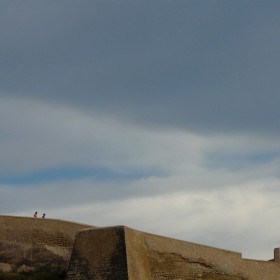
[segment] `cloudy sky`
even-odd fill
[[[280,124],[280,54],[280,1],[167,0],[101,1],[57,1],[1,0],[0,8],[0,214],[32,216],[34,211],[47,212],[47,217],[63,219],[100,226],[125,225],[140,230],[184,240],[241,252],[245,258],[272,259],[274,247],[280,247]]]

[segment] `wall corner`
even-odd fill
[[[280,248],[275,248],[274,251],[274,262],[279,263],[280,263]]]

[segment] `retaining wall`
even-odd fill
[[[81,230],[87,228],[94,228],[93,226],[52,219],[33,218],[9,216],[0,216],[0,268],[8,266],[10,270],[16,270],[23,265],[31,268],[44,267],[52,269],[66,269],[68,265],[76,233]]]
[[[137,231],[123,226],[85,230],[78,233],[74,245],[68,271],[67,280],[86,280],[90,279],[109,280],[165,280],[169,279],[188,280],[280,280],[280,267],[279,263],[268,261],[249,260],[243,259],[240,253],[210,247],[198,244],[173,239]]]
[[[211,247],[146,233],[123,226],[100,228],[87,225],[52,219],[46,219],[4,216],[0,216],[0,270],[11,271],[21,271],[27,269],[45,268],[49,270],[68,269],[67,280],[89,280],[93,279],[106,280],[210,280],[280,280],[280,250],[275,248],[275,258],[271,261],[264,261],[243,259],[241,253]]]

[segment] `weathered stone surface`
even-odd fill
[[[222,250],[187,242],[172,239],[149,234],[133,230],[129,228],[125,228],[126,244],[128,260],[129,279],[177,279],[185,279],[194,280],[198,279],[232,280],[241,280],[245,279],[241,274],[221,267],[218,263],[220,259],[224,263],[230,262],[238,259],[242,256],[238,253]],[[217,261],[211,262],[214,257]]]
[[[25,272],[34,271],[34,267],[27,266],[23,264],[23,265],[20,266],[17,270],[18,273]]]
[[[44,268],[48,270],[64,270],[69,265],[67,280],[88,280],[92,279],[105,280],[280,280],[280,249],[275,249],[274,259],[270,261],[263,261],[243,259],[240,253],[210,247],[146,233],[122,226],[103,228],[96,228],[91,226],[56,220],[0,216],[0,271],[23,271]]]
[[[45,268],[49,270],[61,270],[67,268],[73,246],[76,233],[81,230],[87,228],[93,228],[93,226],[86,225],[50,219],[38,219],[22,217],[0,216],[0,262],[12,265],[14,272],[23,265],[33,268]]]
[[[74,246],[68,271],[67,280],[99,279],[117,280],[124,279],[128,279],[127,264],[127,259],[126,252],[124,231],[122,227],[115,227],[111,228],[103,228],[93,231],[83,231],[78,234]]]
[[[11,272],[12,270],[12,265],[7,263],[0,263],[0,271],[5,272]]]
[[[67,276],[67,280],[87,280],[91,279],[106,280],[169,280],[246,280],[280,280],[280,265],[275,262],[251,260],[243,259],[240,253],[219,249],[192,243],[154,235],[134,230],[123,226],[88,230],[86,230],[78,234],[75,242]]]

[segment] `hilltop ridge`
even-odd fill
[[[23,268],[27,270],[39,269],[49,269],[53,270],[58,269],[66,269],[69,261],[76,233],[83,229],[90,228],[95,228],[94,226],[61,220],[55,219],[46,219],[15,216],[8,216],[0,215],[0,269],[7,271],[19,271]]]

